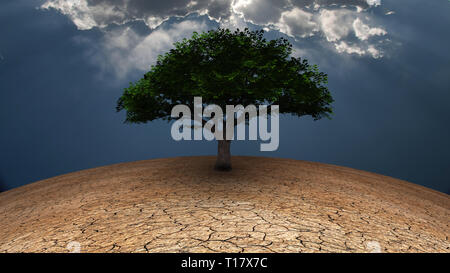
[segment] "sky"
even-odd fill
[[[168,51],[177,40],[191,36],[193,31],[201,32],[218,27],[264,29],[267,38],[287,37],[295,49],[294,56],[307,59],[330,77],[328,87],[335,101],[333,119],[315,121],[307,117],[297,118],[287,115],[280,116],[280,147],[275,152],[259,152],[259,141],[236,141],[232,143],[232,155],[246,155],[289,158],[334,164],[369,171],[402,179],[450,194],[450,113],[450,50],[450,2],[446,0],[277,0],[182,1],[178,0],[155,1],[133,0],[1,0],[0,7],[0,190],[5,190],[66,173],[115,163],[167,157],[197,155],[213,155],[217,152],[216,142],[200,141],[174,141],[170,136],[170,124],[160,121],[137,125],[124,124],[125,113],[115,113],[116,101],[127,86],[141,77],[155,61],[158,55]]]

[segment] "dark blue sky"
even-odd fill
[[[65,173],[114,163],[164,157],[216,154],[216,142],[174,142],[170,136],[170,125],[161,121],[140,125],[123,125],[124,113],[115,113],[116,101],[128,83],[141,77],[145,67],[158,54],[170,48],[165,43],[198,29],[200,31],[216,27],[221,23],[204,15],[191,14],[186,17],[173,18],[161,7],[159,11],[169,18],[153,31],[142,21],[134,20],[124,23],[94,20],[101,27],[82,25],[72,14],[52,9],[36,9],[46,1],[3,0],[0,5],[0,142],[0,188],[4,190]],[[450,116],[448,109],[450,102],[450,36],[448,31],[450,24],[450,3],[446,0],[420,1],[397,1],[391,0],[364,11],[374,26],[387,31],[376,41],[377,35],[364,39],[362,34],[330,42],[331,33],[321,24],[321,30],[305,29],[303,22],[291,39],[300,54],[308,59],[329,75],[329,87],[335,100],[333,119],[316,121],[306,118],[281,117],[280,132],[280,148],[275,152],[259,152],[259,142],[233,142],[232,154],[290,158],[335,164],[379,173],[403,179],[448,193],[450,189]],[[289,30],[271,30],[266,34],[270,38],[295,33],[292,24]],[[255,29],[265,23],[246,12],[247,25]],[[348,46],[339,53],[338,46],[344,40],[346,45],[360,46],[361,53],[352,53]],[[383,57],[374,57],[374,51],[368,51],[371,42],[383,53]],[[156,11],[141,9],[150,14]],[[316,34],[302,36],[309,31]],[[384,15],[389,11],[396,11],[390,15]],[[209,6],[210,17],[214,10]]]

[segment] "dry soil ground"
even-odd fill
[[[119,164],[67,174],[17,188],[0,194],[0,252],[67,252],[80,246],[81,252],[368,252],[372,251],[393,252],[450,252],[449,234],[450,200],[449,195],[393,178],[348,168],[296,160],[250,157],[233,157],[233,170],[229,172],[217,172],[212,169],[215,157],[183,157]]]

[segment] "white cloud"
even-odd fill
[[[379,36],[386,35],[387,33],[384,29],[380,28],[375,28],[377,27],[372,28],[365,24],[358,18],[356,18],[353,23],[353,28],[356,36],[361,40],[367,40],[369,37],[374,36]]]
[[[196,1],[176,0],[153,1],[131,0],[47,0],[40,8],[47,9],[54,9],[68,16],[80,30],[85,30],[97,27],[102,28],[112,24],[123,24],[127,22],[138,20],[146,22],[150,28],[155,28],[172,16],[185,16],[195,12],[202,14],[207,14],[211,19],[218,20],[229,17],[231,10],[230,8],[232,0],[200,0]]]
[[[368,43],[369,38],[375,36],[382,36],[387,35],[387,31],[382,28],[376,27],[371,27],[363,22],[360,11],[348,10],[344,9],[330,10],[322,9],[318,17],[318,21],[321,29],[327,41],[333,43],[334,46],[337,52],[342,53],[360,55],[358,56],[368,55],[374,58],[379,58],[383,56],[380,49],[373,44]],[[352,39],[353,35],[356,39]]]
[[[93,62],[102,67],[106,71],[113,71],[119,78],[123,78],[131,71],[137,70],[144,71],[148,71],[159,55],[164,53],[169,49],[173,47],[173,43],[187,37],[190,37],[194,31],[204,31],[208,28],[205,23],[191,20],[187,20],[179,23],[164,27],[159,28],[146,36],[141,36],[134,31],[129,27],[117,29],[113,31],[106,33],[100,47],[91,56]]]
[[[364,55],[367,52],[361,48],[357,46],[348,45],[346,42],[342,41],[340,43],[336,43],[335,46],[336,50],[341,53],[344,52],[350,54]]]
[[[381,5],[381,0],[366,0],[367,4],[371,6],[377,6]]]
[[[175,0],[153,1],[130,0],[47,0],[40,8],[47,9],[55,9],[69,17],[80,30],[88,30],[96,27],[103,29],[114,24],[119,25],[134,21],[143,21],[151,29],[159,29],[170,17],[181,17],[187,20],[186,16],[193,13],[201,15],[207,15],[209,19],[218,22],[221,27],[233,29],[238,28],[243,29],[251,24],[256,25],[266,30],[275,30],[297,39],[314,36],[322,37],[340,53],[374,56],[380,56],[377,52],[382,52],[378,47],[383,43],[378,43],[387,34],[387,30],[378,26],[368,26],[374,14],[371,10],[381,5],[381,0],[188,0]],[[105,40],[112,35],[117,35],[118,43],[124,33],[114,31],[105,35]],[[118,46],[124,50],[130,51],[135,49]]]
[[[338,43],[335,43],[335,47],[338,52],[340,53],[355,54],[361,56],[365,55],[369,55],[375,59],[380,58],[383,56],[382,52],[378,49],[376,49],[373,45],[369,45],[367,48],[363,48],[363,46],[359,45],[351,45],[345,42],[346,41],[342,41]]]
[[[144,20],[146,24],[150,29],[154,29],[156,28],[168,19],[169,18],[165,18],[154,16],[149,16]]]
[[[248,26],[247,22],[244,20],[243,16],[237,13],[233,12],[228,18],[221,20],[220,21],[220,27],[224,28],[235,29],[233,28],[244,29],[248,27]]]
[[[371,54],[372,57],[377,59],[378,58],[384,57],[383,56],[382,52],[380,52],[380,50],[375,48],[374,46],[370,45],[367,50],[367,52]]]
[[[319,30],[318,25],[313,19],[313,14],[302,10],[298,8],[293,9],[282,13],[279,21],[276,25],[280,31],[290,36],[297,37],[307,37],[312,35]]]
[[[264,25],[273,24],[279,21],[281,15],[284,7],[288,3],[284,0],[234,0],[231,6],[232,11],[244,17],[246,21],[259,25]]]
[[[126,18],[126,14],[113,6],[106,3],[102,3],[93,6],[88,4],[86,0],[51,0],[53,1],[48,1],[41,6],[42,8],[47,9],[53,8],[68,16],[80,30],[86,30],[95,27],[106,27],[111,21],[118,22],[124,22]]]
[[[350,32],[352,28],[351,24],[355,15],[354,15],[352,11],[346,9],[332,10],[325,10],[325,9],[320,12],[318,19],[322,30],[328,42],[334,42],[339,40],[347,36]]]

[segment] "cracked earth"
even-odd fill
[[[0,252],[70,252],[74,243],[79,244],[81,252],[374,252],[450,252],[450,196],[446,194],[393,178],[348,168],[296,160],[253,157],[232,157],[233,169],[230,173],[213,171],[214,157],[180,157],[119,164],[76,172],[26,185],[0,194]]]

